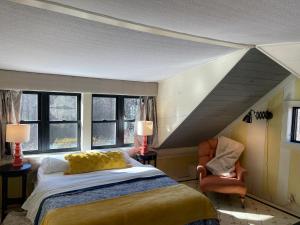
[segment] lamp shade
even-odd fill
[[[151,121],[137,121],[137,135],[145,136],[149,136],[153,135],[153,122]]]
[[[29,141],[30,137],[30,125],[26,124],[9,124],[7,125],[6,126],[6,141],[8,142],[21,143]]]

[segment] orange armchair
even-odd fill
[[[240,195],[242,206],[243,208],[244,206],[245,197],[247,190],[244,182],[244,178],[246,173],[245,169],[241,167],[239,161],[235,164],[235,169],[236,177],[225,177],[221,176],[213,175],[206,169],[206,165],[209,161],[215,157],[216,150],[218,142],[218,139],[210,139],[199,144],[198,151],[198,160],[199,162],[197,168],[197,173],[199,176],[200,188],[202,192],[215,192],[227,194],[236,194]]]

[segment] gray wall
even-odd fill
[[[15,89],[28,90],[51,91],[74,92],[87,93],[116,94],[125,95],[148,96],[156,96],[158,89],[158,84],[155,82],[143,82],[133,81],[115,80],[95,78],[73,76],[69,76],[50,74],[46,74],[25,72],[21,72],[6,70],[0,70],[0,89]]]

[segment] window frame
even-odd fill
[[[292,107],[292,115],[291,132],[291,137],[290,141],[294,143],[300,143],[300,140],[297,140],[297,129],[298,129],[297,125],[298,121],[297,122],[298,116],[298,114],[300,110],[300,107]]]
[[[27,91],[23,91],[22,95],[23,94],[38,94],[38,150],[33,150],[23,151],[23,154],[38,154],[45,153],[66,152],[77,151],[81,149],[81,93],[51,92]],[[71,96],[77,96],[77,120],[71,121],[63,121],[65,120],[57,121],[50,121],[50,95]],[[50,149],[50,124],[59,124],[62,123],[77,123],[77,147],[73,148]],[[27,124],[35,124],[36,122],[29,121],[25,121],[21,120],[20,123]]]
[[[125,120],[124,117],[125,113],[124,106],[124,99],[127,98],[131,98],[138,99],[141,97],[139,96],[117,95],[96,94],[92,94],[92,103],[91,109],[92,107],[91,114],[91,149],[101,149],[110,148],[125,147],[129,147],[134,145],[134,143],[130,143],[126,144],[124,142],[124,122],[133,122],[136,120]],[[116,119],[114,120],[93,121],[93,112],[94,107],[93,100],[95,96],[95,98],[99,97],[114,98],[116,99]],[[115,122],[116,124],[116,140],[115,145],[110,145],[94,146],[93,143],[93,124],[96,123],[108,123],[111,122]]]

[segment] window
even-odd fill
[[[136,115],[137,108],[138,102],[139,100],[136,98],[124,98],[124,140],[124,144],[130,144],[134,143],[134,127]]]
[[[113,96],[97,95],[93,95],[92,106],[92,148],[118,147],[123,146],[131,146],[134,142],[134,125],[139,97],[121,96]]]
[[[292,126],[291,135],[291,142],[299,142],[300,144],[300,107],[293,107],[292,114],[292,124],[291,128]]]
[[[80,94],[35,92],[24,92],[22,96],[21,115],[21,123],[30,124],[31,129],[30,137],[30,141],[22,144],[24,153],[35,153],[48,152],[67,151],[71,151],[80,149]]]
[[[40,106],[39,108],[40,95],[35,93],[28,93],[22,95],[21,110],[21,123],[25,123],[30,125],[30,140],[27,142],[22,144],[22,147],[23,151],[38,151],[40,146],[39,141],[39,131],[41,127],[40,118]]]

